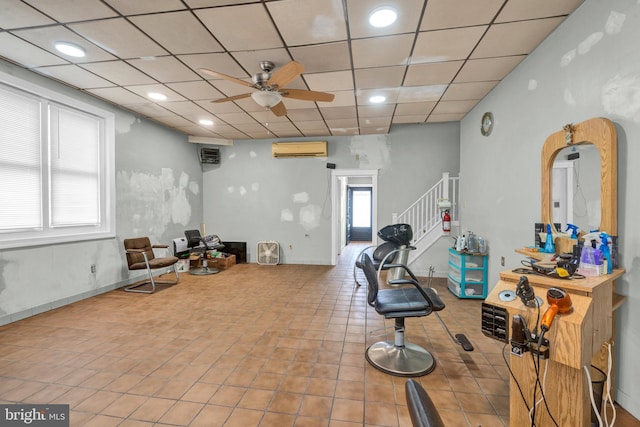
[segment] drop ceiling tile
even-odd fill
[[[196,100],[195,103],[199,105],[206,110],[214,114],[223,113],[237,113],[244,111],[233,102],[213,103],[209,101]]]
[[[131,92],[120,87],[111,87],[109,88],[105,88],[87,89],[87,92],[91,93],[99,97],[119,105],[132,104],[143,103],[148,101],[138,95]]]
[[[523,55],[516,56],[500,57],[494,58],[472,59],[466,62],[456,77],[454,82],[459,83],[463,82],[482,81],[501,80],[515,68],[527,56]]]
[[[349,25],[351,37],[356,38],[377,37],[377,36],[408,33],[415,33],[417,29],[419,19],[422,13],[422,9],[424,4],[424,0],[396,0],[390,4],[386,1],[376,0],[347,0],[347,6],[349,17]],[[373,27],[369,23],[369,15],[375,10],[386,5],[391,5],[396,11],[398,16],[395,22],[388,27],[380,28]]]
[[[167,83],[166,85],[173,90],[188,99],[195,100],[215,100],[224,97],[224,95],[213,87],[208,83],[204,81],[194,81],[190,82]]]
[[[285,43],[289,46],[318,44],[343,40],[347,40],[346,22],[342,3],[332,0],[281,0],[281,1],[265,3]]]
[[[172,127],[189,126],[193,126],[196,124],[191,121],[179,116],[175,115],[171,116],[168,116],[157,119],[168,125]]]
[[[267,133],[268,129],[260,123],[255,121],[252,123],[247,123],[242,126],[242,131],[246,133],[249,132],[263,132]]]
[[[309,108],[305,109],[290,110],[287,115],[289,119],[295,122],[302,121],[318,121],[322,120],[322,116],[317,108]]]
[[[122,59],[158,56],[166,55],[167,52],[147,36],[123,18],[115,18],[111,19],[73,24],[68,25],[70,28],[105,50]]]
[[[352,41],[352,51],[354,68],[380,67],[382,66],[403,65],[407,64],[409,58],[414,37],[414,34],[403,34],[401,35],[394,35],[381,38],[377,38],[357,39]]]
[[[69,63],[65,60],[8,33],[0,33],[0,56],[6,58],[29,68],[44,66],[68,64]]]
[[[471,56],[473,58],[481,58],[513,55],[528,54],[544,40],[564,19],[563,17],[499,24],[492,25]]]
[[[329,106],[335,104],[332,102],[318,102],[316,103],[312,101],[300,100],[289,98],[285,98],[283,102],[284,102],[287,109],[291,111],[292,110],[297,110],[301,109],[303,110],[308,109],[317,105],[322,106]]]
[[[287,121],[288,122],[276,122],[270,123],[265,127],[269,130],[281,136],[301,136],[300,132],[292,123]]]
[[[237,112],[233,113],[220,113],[216,114],[218,118],[229,124],[234,125],[238,125],[248,123],[253,123],[256,121],[254,117],[244,112]]]
[[[40,11],[58,21],[63,22],[72,22],[88,20],[92,20],[117,16],[116,13],[99,0],[67,0],[63,1],[57,0],[24,0]]]
[[[249,114],[255,119],[254,122],[260,123],[264,125],[269,125],[273,123],[288,123],[290,122],[287,116],[275,116],[275,114],[269,110],[264,110],[252,112]]]
[[[500,81],[490,81],[488,82],[455,83],[450,85],[442,97],[440,101],[474,100],[480,100],[490,92]]]
[[[342,107],[355,106],[356,104],[355,96],[353,91],[335,91],[337,92],[332,92],[335,96],[334,100],[330,103],[322,102],[317,105],[322,108],[327,107]]]
[[[306,73],[315,73],[336,71],[347,70],[351,70],[351,65],[349,47],[346,42],[338,42],[334,43],[329,43],[310,46],[294,47],[290,49],[292,55],[295,60],[303,65]]]
[[[355,118],[340,118],[336,119],[329,119],[325,121],[332,132],[337,131],[344,131],[342,132],[357,130],[358,126],[357,119]]]
[[[265,49],[282,47],[282,43],[278,34],[262,4],[250,4],[248,5],[230,6],[217,8],[196,10],[196,14],[216,38],[228,51],[232,51]],[[243,28],[251,31],[238,31]]]
[[[83,89],[105,87],[112,87],[114,84],[75,65],[60,65],[58,66],[39,67],[34,69],[36,71],[40,73],[79,88]]]
[[[487,24],[491,22],[503,4],[505,0],[429,0],[420,27],[420,31],[427,31],[440,29],[468,27]]]
[[[433,101],[438,101],[446,89],[448,85],[426,85],[428,86],[423,86],[401,87],[398,96],[398,103],[424,102]]]
[[[400,88],[396,87],[397,88],[387,88],[373,89],[357,90],[356,95],[357,103],[360,109],[364,106],[370,105],[375,106],[381,105],[396,104]],[[373,104],[368,100],[373,96],[383,96],[386,98],[385,101],[379,104]]]
[[[325,120],[346,119],[355,119],[357,116],[357,111],[355,107],[326,107],[324,108],[320,108],[321,113]]]
[[[98,61],[113,60],[114,56],[94,44],[79,36],[61,25],[47,27],[24,30],[17,30],[12,33],[17,36],[54,54],[75,63],[81,63]],[[55,49],[54,42],[63,41],[75,44],[84,48],[86,52],[86,56],[81,58],[76,58],[64,55]]]
[[[214,52],[221,52],[224,50],[201,23],[197,20],[191,12],[185,11],[148,15],[136,16],[129,18],[132,22],[164,48],[173,54],[209,53]]]
[[[156,0],[137,0],[133,1],[129,0],[104,0],[110,5],[124,15],[146,14],[150,13],[171,11],[182,10],[186,8],[180,0],[164,0],[160,1]]]
[[[351,71],[335,71],[337,72],[313,73],[312,74],[306,73],[304,74],[304,78],[311,90],[318,91],[327,91],[350,90],[354,89],[353,79]]]
[[[376,126],[378,127],[361,126],[359,130],[359,135],[378,135],[387,134],[389,130],[389,126]]]
[[[185,114],[181,114],[182,117],[195,123],[199,126],[203,127],[204,129],[208,129],[213,130],[214,125],[225,125],[225,123],[214,116],[210,113],[204,110],[199,111],[194,113]],[[203,125],[198,122],[201,120],[209,120],[213,122],[213,125]]]
[[[427,123],[454,122],[462,120],[467,113],[454,113],[452,114],[431,114],[427,120]]]
[[[432,110],[437,103],[433,101],[431,102],[421,102],[401,104],[397,104],[395,111],[395,116],[398,116],[425,115],[425,118]]]
[[[194,125],[192,126],[180,126],[176,127],[176,129],[190,136],[211,137],[217,138],[221,136],[210,130],[205,127],[201,126]]]
[[[534,2],[526,0],[509,0],[496,19],[497,23],[558,16],[563,15],[567,15],[574,11],[584,0],[541,0]]]
[[[46,25],[55,23],[55,21],[19,0],[3,0],[0,4],[0,28],[7,29]]]
[[[136,69],[130,65],[123,61],[107,61],[105,62],[98,62],[94,63],[80,64],[81,67],[118,85],[125,86],[130,85],[153,84],[158,82]]]
[[[164,105],[169,102],[185,101],[185,98],[163,85],[161,84],[152,84],[150,85],[136,85],[126,86],[125,88],[141,96],[150,101],[156,102]],[[151,92],[161,93],[168,97],[166,101],[154,101],[149,99],[147,95]]]
[[[390,116],[382,116],[374,115],[376,116],[369,117],[359,116],[359,121],[361,129],[365,127],[369,128],[373,127],[377,128],[381,127],[387,129],[391,125],[392,117]]]
[[[448,61],[446,62],[439,62],[420,64],[415,64],[408,67],[403,86],[417,86],[441,84],[447,84],[451,82],[458,72],[464,63],[464,61]]]
[[[233,77],[246,80],[246,81],[251,82],[249,74],[239,66],[229,54],[225,53],[212,53],[210,54],[202,54],[178,55],[177,58],[196,72],[200,69],[204,68]],[[203,78],[210,80],[218,80],[207,74],[199,73]]]
[[[390,119],[393,114],[395,107],[394,103],[389,105],[372,105],[360,106],[358,109],[358,116],[362,121],[362,118],[373,118],[382,116],[383,117],[388,117],[390,121]]]
[[[327,132],[328,130],[324,121],[319,121],[313,120],[311,121],[296,121],[295,123],[296,127],[306,134],[317,132],[322,133]]]
[[[129,104],[123,105],[128,109],[138,113],[144,116],[154,118],[159,118],[171,116],[175,115],[174,113],[168,110],[157,104],[148,102],[142,103],[136,103]]]
[[[402,85],[402,80],[403,80],[406,68],[405,66],[393,66],[391,67],[385,67],[356,69],[355,72],[356,89],[389,88],[398,87]]]
[[[166,83],[171,82],[194,81],[201,80],[200,76],[194,72],[175,58],[170,56],[157,57],[146,59],[133,59],[126,61],[131,65],[157,80]]]
[[[251,75],[256,73],[261,72],[260,63],[263,61],[270,61],[274,63],[276,69],[291,61],[291,58],[286,49],[280,48],[276,49],[253,50],[232,52],[231,55],[237,62],[240,66],[246,70],[244,77],[247,73]]]
[[[421,123],[425,122],[427,118],[427,114],[417,115],[399,115],[395,114],[391,123],[396,124],[406,124]]]
[[[471,27],[423,32],[418,34],[411,61],[412,64],[449,61],[463,59],[467,58],[486,30],[486,26]]]
[[[433,110],[431,115],[444,114],[451,114],[460,113],[465,114],[471,110],[480,100],[465,100],[463,101],[443,101],[439,102]]]
[[[178,101],[174,102],[163,102],[162,105],[165,108],[181,116],[194,115],[207,114],[208,112],[198,105],[190,101]]]

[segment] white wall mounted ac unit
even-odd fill
[[[274,158],[284,158],[307,157],[327,157],[327,141],[314,141],[312,142],[276,142],[272,143],[272,154]]]

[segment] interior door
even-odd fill
[[[347,214],[347,241],[372,241],[372,191],[371,187],[349,187],[348,193]]]

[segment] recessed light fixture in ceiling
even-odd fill
[[[167,96],[163,94],[155,92],[150,92],[146,95],[150,98],[154,100],[160,101],[164,101],[167,100]]]
[[[382,95],[374,95],[369,98],[369,102],[374,104],[383,103],[385,100],[386,102],[386,97]]]
[[[397,14],[395,10],[389,7],[381,7],[374,10],[369,16],[369,22],[372,26],[380,28],[386,27],[394,23],[397,18]]]
[[[213,121],[208,119],[202,119],[198,122],[202,125],[209,126],[213,125]]]
[[[85,49],[80,46],[67,42],[55,42],[54,47],[60,52],[66,55],[74,57],[85,57],[86,53]]]

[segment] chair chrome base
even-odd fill
[[[435,367],[435,360],[431,354],[423,348],[415,344],[407,343],[400,347],[391,342],[382,341],[374,344],[369,347],[365,354],[366,360],[374,367],[390,375],[405,377],[413,377],[426,375],[433,371]]]
[[[151,271],[148,271],[150,279],[140,283],[135,283],[124,288],[123,290],[127,292],[141,293],[145,293],[149,294],[154,293],[156,289],[156,285],[174,285],[178,283],[179,279],[178,272],[174,264],[173,269],[175,276],[175,280],[171,281],[161,281],[155,280]],[[151,289],[139,289],[140,287],[151,284]]]
[[[204,267],[200,267],[200,268],[189,269],[189,273],[193,275],[209,275],[219,273],[219,269]]]

